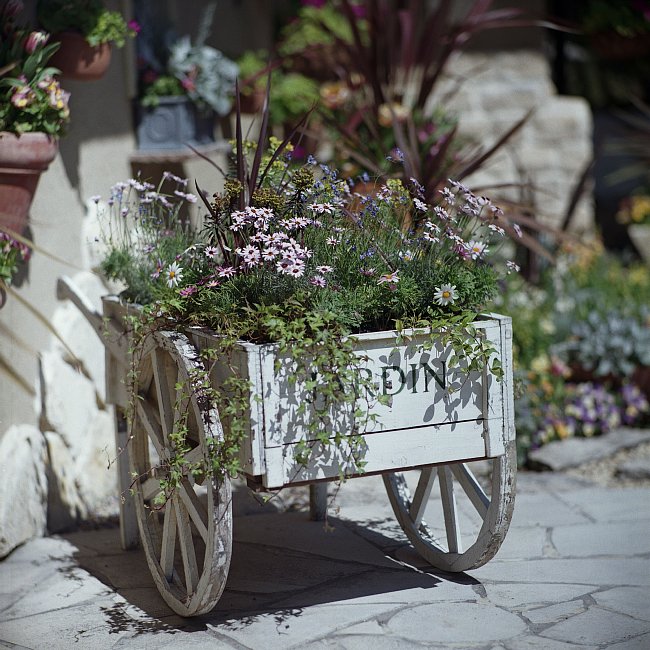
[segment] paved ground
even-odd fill
[[[171,614],[155,591],[141,551],[121,552],[117,529],[108,527],[35,540],[16,550],[0,564],[0,648],[58,649],[149,648],[305,649],[332,648],[348,649],[479,648],[494,650],[562,650],[568,648],[634,650],[650,649],[650,487],[606,488],[558,473],[537,474],[525,473],[519,476],[515,516],[508,536],[498,556],[481,569],[451,576],[427,569],[413,553],[395,524],[380,480],[371,476],[346,483],[336,499],[341,509],[328,521],[333,530],[325,531],[322,523],[308,521],[304,511],[270,512],[270,507],[258,508],[246,491],[237,492],[234,556],[226,593],[212,614],[188,621]]]

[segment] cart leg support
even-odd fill
[[[135,549],[139,543],[139,537],[137,520],[134,502],[130,492],[131,480],[129,473],[129,455],[127,423],[124,411],[121,407],[115,406],[115,427],[120,504],[119,510],[121,543],[123,550]]]
[[[323,521],[326,519],[327,505],[327,482],[321,482],[309,485],[310,495],[310,519],[314,521]]]

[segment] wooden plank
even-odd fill
[[[376,334],[367,341],[361,334],[357,355],[368,358],[364,370],[374,382],[376,393],[358,401],[357,406],[376,417],[377,422],[367,421],[366,432],[388,431],[426,425],[439,425],[450,422],[469,421],[487,417],[502,418],[502,404],[500,384],[487,372],[467,374],[463,369],[448,369],[447,362],[450,351],[438,344],[427,350],[430,338],[423,336],[416,337],[405,346],[395,347],[394,340]],[[295,372],[288,357],[279,372],[272,371],[270,360],[263,366],[261,392],[264,398],[264,422],[266,447],[296,443],[306,435],[306,428],[300,424],[307,418],[313,418],[309,408],[307,416],[301,415],[300,408],[314,397],[298,384],[291,384],[290,379]],[[337,431],[349,431],[352,427],[351,407],[346,406],[330,413],[334,423],[331,438]],[[479,328],[494,344],[497,349],[501,348],[498,322],[490,321]],[[389,396],[392,404],[384,405],[377,402],[379,394]],[[503,446],[497,452],[503,453]]]
[[[485,420],[486,454],[490,457],[500,456],[505,453],[503,432],[504,428],[504,399],[505,377],[498,381],[489,371],[489,365],[483,370],[484,411],[489,417]],[[487,339],[494,346],[497,351],[496,355],[500,360],[504,368],[510,361],[503,356],[502,328],[498,322],[498,326],[485,331]]]
[[[114,419],[115,423],[115,434],[116,456],[118,475],[119,503],[120,535],[122,549],[127,550],[137,548],[139,541],[139,536],[136,511],[134,500],[131,494],[130,455],[131,450],[128,435],[126,418],[123,409],[115,405]]]
[[[474,422],[463,422],[402,431],[391,431],[364,435],[365,449],[364,459],[367,463],[364,472],[371,473],[400,470],[408,468],[467,459],[485,457],[485,445],[483,435],[483,424],[481,420]],[[337,478],[341,469],[349,469],[350,465],[346,458],[347,449],[330,445],[325,452],[316,453],[316,461],[304,467],[297,464],[294,455],[296,444],[282,447],[282,471],[276,470],[278,448],[267,448],[267,472],[263,479],[264,487],[275,488],[294,483],[299,483],[326,478]]]

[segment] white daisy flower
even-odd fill
[[[425,212],[428,210],[428,206],[424,202],[417,198],[413,198],[413,202],[416,208],[421,211]]]
[[[236,274],[236,270],[231,266],[222,266],[224,267],[219,267],[218,272],[219,277],[228,278],[232,277]]]
[[[488,246],[483,242],[475,240],[471,240],[467,245],[467,249],[470,254],[471,258],[475,260],[479,258],[483,255],[488,252]]]
[[[397,284],[399,281],[399,270],[392,273],[383,274],[378,280],[378,284],[388,283],[391,284]]]
[[[183,275],[182,273],[183,269],[179,266],[177,262],[173,262],[173,263],[169,265],[166,271],[167,285],[170,288],[177,286],[180,281]]]
[[[445,284],[435,288],[434,299],[437,304],[443,306],[454,303],[458,297],[455,285]]]
[[[321,214],[334,214],[335,206],[330,203],[315,203],[309,206],[314,212]]]

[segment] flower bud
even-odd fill
[[[32,54],[35,50],[42,46],[46,44],[49,38],[49,34],[45,32],[39,31],[32,31],[29,35],[25,42],[24,46],[25,50],[28,54]]]

